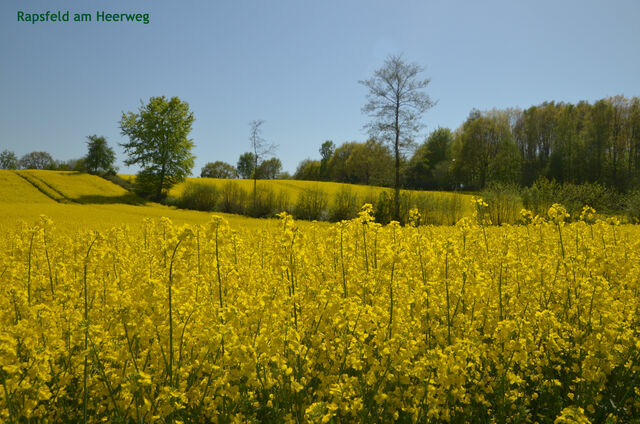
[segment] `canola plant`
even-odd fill
[[[176,226],[166,218],[99,232],[60,230],[47,218],[0,234],[0,418],[4,422],[105,422],[134,423],[282,422],[561,423],[634,422],[640,414],[640,228],[619,224],[614,219],[596,220],[588,207],[577,221],[568,224],[565,209],[555,204],[544,219],[523,211],[524,225],[490,227],[479,199],[477,215],[450,227],[419,226],[420,214],[413,212],[413,226],[379,225],[373,222],[371,207],[366,205],[358,218],[334,224],[313,224],[300,227],[286,214],[261,229],[231,228],[224,219],[214,216],[207,225]]]

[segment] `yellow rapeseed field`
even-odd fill
[[[104,230],[124,224],[139,225],[144,218],[158,219],[168,217],[178,224],[204,224],[210,220],[210,215],[202,212],[182,210],[150,202],[145,202],[133,194],[114,184],[96,176],[75,172],[28,170],[14,171],[0,170],[0,232],[15,230],[20,220],[35,222],[43,214],[54,220],[58,228],[76,230],[83,229]],[[232,224],[255,228],[262,225],[264,221],[228,214],[220,214]]]
[[[333,224],[308,223],[301,227],[286,214],[255,227],[238,226],[212,214],[205,224],[177,225],[167,218],[143,220],[98,231],[61,227],[46,217],[0,232],[0,420],[6,422],[137,422],[195,423],[216,422],[454,422],[571,423],[630,422],[640,416],[640,227],[593,219],[593,212],[586,208],[580,221],[568,224],[562,206],[554,205],[545,219],[523,212],[524,226],[489,227],[479,200],[479,213],[450,227],[381,225],[372,222],[371,207],[366,205],[357,219]]]
[[[345,189],[352,191],[360,199],[364,201],[375,201],[381,192],[385,190],[391,194],[392,189],[381,187],[324,181],[284,180],[279,180],[258,180],[257,183],[259,187],[267,188],[279,192],[285,193],[292,203],[295,203],[300,193],[306,189],[315,189],[323,191],[330,198],[332,198],[341,191]],[[187,178],[185,182],[178,184],[171,189],[168,194],[171,196],[178,196],[183,192],[186,185],[190,183],[194,183],[214,185],[219,188],[230,182],[234,182],[241,188],[248,192],[252,192],[253,188],[253,180],[249,179],[227,179],[205,178]],[[472,195],[449,192],[434,191],[402,190],[402,192],[415,195],[426,194],[444,199],[459,198],[465,200],[465,206],[469,206],[469,202],[472,198]],[[134,179],[134,176],[128,175],[124,177],[130,180]],[[468,208],[465,212],[469,212]]]

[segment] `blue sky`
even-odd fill
[[[152,96],[177,96],[188,102],[196,118],[191,135],[196,145],[195,176],[206,162],[222,160],[235,164],[240,154],[248,149],[249,121],[265,119],[263,137],[279,146],[276,154],[290,173],[303,158],[319,158],[318,148],[325,139],[341,142],[367,139],[363,126],[369,119],[361,113],[367,90],[357,82],[369,78],[389,54],[402,53],[406,60],[423,66],[431,82],[426,91],[439,103],[424,115],[424,135],[439,126],[456,129],[473,109],[527,107],[547,100],[574,102],[618,95],[640,96],[640,2],[636,0],[439,1],[271,0],[184,1],[144,0],[2,0],[0,7],[0,150],[12,150],[19,156],[34,150],[50,152],[55,158],[65,160],[85,155],[87,134],[104,135],[116,150],[121,172],[136,172],[122,164],[124,157],[117,143],[125,142],[118,125],[122,111],[134,111]],[[94,14],[98,11],[150,13],[151,23],[17,23],[17,11],[42,13],[48,10]]]

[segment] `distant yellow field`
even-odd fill
[[[144,203],[141,199],[119,186],[100,177],[83,173],[64,171],[23,170],[15,172],[21,177],[40,189],[55,200],[85,204],[98,203],[96,204],[111,203],[126,203],[133,204]]]
[[[0,208],[6,209],[6,204],[23,203],[37,204],[48,203],[56,203],[51,198],[44,194],[16,172],[0,170],[0,204]]]
[[[277,192],[282,191],[286,192],[294,202],[302,191],[309,188],[319,188],[331,198],[343,189],[348,189],[357,194],[360,199],[374,201],[382,191],[392,192],[390,188],[360,185],[331,182],[326,182],[295,180],[276,180],[258,180],[258,187],[267,187]],[[236,183],[243,189],[247,191],[253,190],[253,180],[247,179],[232,179],[198,178],[187,178],[186,182],[177,185],[169,191],[169,196],[176,196],[180,195],[188,183],[196,183],[209,184],[221,186],[230,182]],[[419,195],[429,194],[444,198],[455,197],[459,196],[465,199],[471,201],[471,195],[447,192],[431,191],[403,190],[403,192]],[[130,180],[132,176],[127,176]]]
[[[144,201],[121,187],[99,177],[75,172],[30,170],[12,171],[0,170],[0,227],[15,227],[19,220],[33,221],[43,214],[53,219],[57,226],[72,228],[105,228],[121,225],[137,225],[146,217],[153,218],[168,217],[178,224],[201,224],[210,220],[210,213],[179,209]],[[351,190],[361,203],[374,202],[385,188],[326,182],[317,182],[290,180],[258,180],[259,187],[267,187],[276,192],[284,192],[293,205],[304,189],[317,188],[326,193],[331,202],[334,195],[344,189]],[[187,184],[192,182],[221,186],[233,182],[250,193],[253,187],[253,180],[235,180],[191,178],[172,189],[169,195],[178,196]],[[469,216],[472,212],[471,195],[452,193],[411,191],[413,193],[438,199],[458,199],[463,208],[460,213]],[[268,224],[263,220],[216,212],[228,219],[231,225],[257,228]],[[451,217],[451,224],[459,218]],[[123,175],[129,179],[134,177]]]
[[[12,171],[0,170],[0,229],[15,229],[21,220],[31,223],[39,220],[40,215],[45,215],[54,220],[57,227],[72,229],[103,229],[123,225],[138,225],[146,218],[158,219],[162,217],[168,217],[178,224],[204,224],[212,218],[210,213],[183,210],[149,202],[141,205],[121,203],[127,201],[135,204],[135,196],[118,186],[99,177],[71,172],[47,171]],[[258,228],[267,224],[265,220],[254,219],[230,214],[217,213],[238,227]],[[38,184],[51,195],[42,192],[34,183]]]

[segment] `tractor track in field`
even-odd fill
[[[54,201],[58,203],[78,203],[71,199],[66,196],[61,192],[50,185],[40,178],[34,175],[30,175],[19,171],[14,171],[16,175],[17,175],[23,179],[43,194]]]

